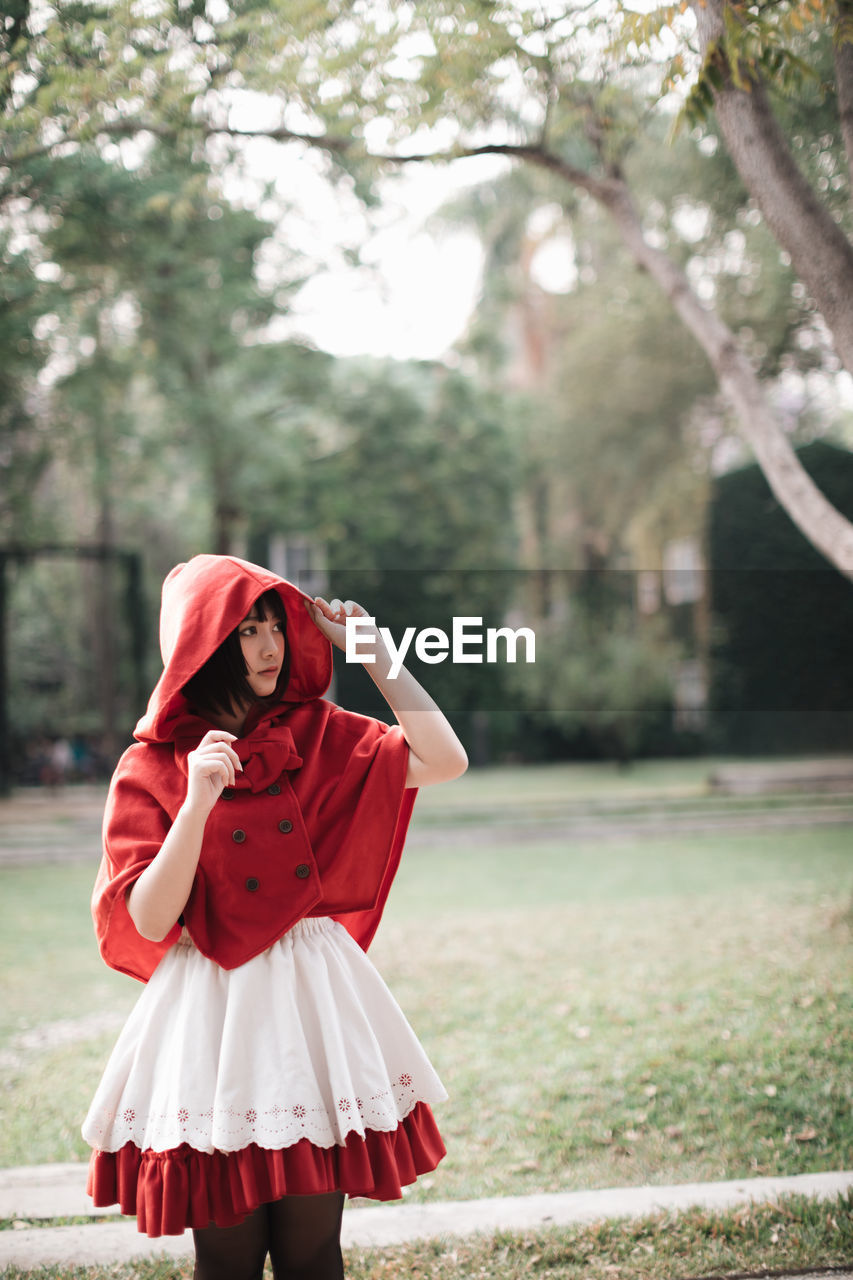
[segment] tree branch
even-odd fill
[[[804,535],[840,571],[853,580],[853,525],[826,498],[806,472],[778,422],[755,369],[740,348],[735,337],[716,312],[705,307],[695,293],[684,271],[666,254],[648,244],[625,181],[616,174],[600,180],[536,145],[491,144],[459,151],[454,155],[499,154],[531,163],[586,191],[609,212],[635,262],[650,274],[707,355],[726,399],[734,410],[742,435],[752,449],[775,496]],[[449,158],[425,155],[393,158],[397,161]]]

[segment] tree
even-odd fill
[[[269,469],[262,516],[267,532],[294,531],[313,535],[326,549],[330,590],[358,599],[400,641],[407,628],[439,627],[450,635],[454,616],[481,617],[483,627],[501,626],[516,591],[510,567],[516,554],[512,513],[514,459],[499,398],[458,373],[430,364],[333,359],[315,354],[306,363],[312,399],[292,424],[291,445]],[[448,663],[442,670],[443,705],[468,739],[470,718],[477,712],[490,712],[498,735],[505,694],[502,668]],[[381,715],[382,703],[360,670],[339,663],[339,688],[343,701]],[[429,685],[435,674],[430,665],[410,663]],[[284,488],[288,500],[271,505],[269,497]],[[297,359],[292,387],[299,387]],[[518,720],[512,707],[506,720]]]
[[[138,643],[138,611],[129,606],[113,553],[145,544],[153,574],[206,543],[231,551],[234,531],[242,532],[254,498],[250,472],[273,452],[267,421],[277,406],[281,376],[278,346],[254,341],[286,301],[286,286],[267,292],[257,282],[255,256],[271,229],[251,212],[230,207],[218,193],[205,166],[155,146],[133,170],[86,146],[54,161],[40,209],[21,208],[17,237],[27,248],[8,247],[0,304],[0,332],[8,336],[0,409],[7,480],[3,516],[6,539],[33,551],[46,542],[100,550],[80,571],[66,628],[56,631],[54,601],[35,618],[21,616],[18,629],[43,659],[52,644],[62,650],[43,666],[60,685],[55,711],[89,729],[96,714],[106,753],[113,757],[128,725],[142,709],[120,693],[122,684],[138,698],[138,681],[128,658]],[[11,656],[29,697],[13,706],[19,732],[50,712],[43,697],[34,695],[32,664],[16,641]],[[58,577],[50,565],[22,573],[13,603],[23,616]]]
[[[596,754],[627,766],[657,735],[672,744],[672,670],[682,653],[659,619],[651,626],[637,628],[632,603],[633,576],[610,573],[604,581],[596,574],[574,574],[568,607],[537,626],[537,664],[513,670],[510,682],[538,725],[572,739],[579,739]]]
[[[570,219],[559,212],[557,183],[547,177],[517,168],[487,186],[472,188],[442,212],[447,220],[468,222],[478,231],[486,251],[482,295],[461,352],[477,361],[478,376],[512,398],[519,457],[523,459],[519,482],[524,501],[526,564],[538,567],[617,565],[632,548],[625,534],[632,521],[647,508],[651,493],[679,493],[678,475],[707,469],[707,460],[687,427],[698,399],[710,395],[714,381],[706,362],[651,281],[642,277],[626,287],[631,265],[614,229],[594,205],[575,209]],[[564,293],[544,289],[540,254],[558,242],[566,249],[571,241],[575,280]],[[764,336],[767,328],[754,301],[746,314]],[[682,504],[684,534],[692,528],[695,512]],[[710,218],[702,248],[716,233]]]
[[[635,261],[656,282],[703,350],[774,492],[808,538],[845,573],[853,576],[853,526],[828,503],[800,466],[749,356],[719,312],[698,297],[678,259],[649,234],[627,175],[632,139],[660,102],[660,92],[649,93],[648,50],[666,25],[688,46],[692,33],[677,31],[686,15],[676,6],[650,16],[622,15],[622,23],[594,8],[506,3],[498,8],[481,0],[438,0],[406,5],[303,5],[237,0],[217,18],[174,0],[149,19],[108,6],[65,4],[37,23],[26,0],[17,0],[0,47],[6,177],[0,199],[37,198],[44,155],[87,139],[118,140],[132,136],[231,137],[253,133],[321,148],[363,189],[376,163],[395,164],[495,153],[548,171],[607,210]],[[839,357],[851,362],[850,246],[814,184],[808,184],[794,158],[795,142],[776,126],[761,88],[769,73],[799,92],[806,79],[789,68],[819,66],[832,34],[838,50],[834,92],[846,139],[853,135],[850,123],[850,21],[848,0],[793,0],[768,7],[725,0],[695,0],[696,27],[704,54],[698,86],[715,104],[738,167],[833,332]],[[246,90],[266,94],[278,115],[272,124],[242,123],[239,113]],[[819,238],[830,246],[820,269],[807,272],[805,259]],[[801,112],[797,129],[810,130]]]
[[[36,484],[50,461],[50,444],[38,411],[39,391],[37,378],[47,356],[47,344],[39,326],[40,319],[52,309],[53,287],[36,276],[37,259],[29,247],[14,248],[9,231],[0,234],[0,253],[4,266],[0,279],[0,348],[3,352],[0,373],[0,534],[5,542],[19,538],[30,520]]]

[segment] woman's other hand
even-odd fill
[[[320,631],[333,645],[341,650],[346,650],[346,618],[366,618],[370,616],[362,606],[351,600],[343,602],[335,597],[330,603],[321,597],[315,597],[313,604],[306,602],[306,608],[310,616]],[[359,628],[359,636],[363,641],[370,633],[370,627]]]
[[[409,746],[409,758],[406,777],[407,787],[421,787],[455,779],[467,770],[468,760],[463,747],[443,713],[410,672],[403,666],[393,678],[390,674],[391,660],[386,646],[374,624],[370,651],[374,659],[364,667],[387,701],[404,733]],[[371,615],[354,601],[326,600],[316,597],[313,606],[306,603],[310,616],[324,635],[339,649],[346,649],[346,619],[354,617],[366,618]],[[359,642],[367,644],[372,628],[359,629]]]

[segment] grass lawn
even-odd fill
[[[452,1097],[438,1112],[450,1154],[439,1170],[410,1193],[412,1199],[454,1198],[841,1168],[853,1164],[851,1001],[853,862],[846,829],[815,829],[579,843],[540,839],[515,844],[449,835],[410,847],[372,954],[428,1049]],[[5,1081],[0,1099],[0,1165],[86,1158],[78,1127],[115,1032],[140,987],[101,965],[92,938],[87,905],[95,867],[86,863],[0,871],[0,1027]],[[534,806],[565,790],[566,766],[526,770],[512,800]],[[701,784],[696,761],[649,768],[650,779],[632,779],[647,794]],[[491,807],[521,771],[476,773],[463,799],[468,811]],[[580,767],[595,795],[624,786],[624,774]]]
[[[485,839],[481,816],[528,807],[532,814],[566,803],[702,797],[708,765],[681,762],[621,772],[600,766],[485,771],[421,797],[421,835],[408,851],[372,955],[424,1042],[452,1096],[437,1112],[450,1151],[444,1164],[407,1195],[414,1201],[814,1171],[853,1166],[853,991],[853,857],[848,830],[831,828],[579,842],[545,838],[541,827],[525,842]],[[104,967],[97,956],[87,910],[95,863],[0,870],[0,1165],[86,1158],[78,1127],[119,1024],[141,988]],[[350,1253],[350,1280],[560,1277],[569,1280],[676,1280],[679,1276],[838,1264],[853,1259],[853,1200],[848,1196],[831,1205],[798,1198],[723,1214],[691,1213],[562,1230]],[[99,1268],[3,1272],[68,1280],[188,1280],[192,1264],[151,1263]]]
[[[537,765],[499,765],[473,769],[452,785],[426,788],[417,799],[416,820],[476,816],[478,820],[501,815],[503,811],[524,807],[533,813],[581,805],[590,810],[661,801],[674,803],[710,800],[729,804],[756,803],[770,807],[787,801],[801,803],[802,791],[725,796],[711,788],[710,779],[719,767],[741,764],[736,758],[719,756],[637,761],[626,768],[612,762],[553,762]],[[797,757],[781,758],[750,758],[749,767],[765,765],[772,769],[782,763],[795,764]],[[837,798],[850,800],[849,793]]]
[[[463,1197],[849,1168],[853,1154],[851,1016],[850,843],[847,831],[818,831],[564,848],[557,845],[421,850],[409,862],[391,915],[376,944],[376,959],[426,1043],[452,1095],[441,1116],[449,1147],[448,1160],[417,1194]]]

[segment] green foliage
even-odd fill
[[[326,550],[331,592],[360,601],[399,640],[407,627],[439,626],[450,635],[453,615],[482,616],[484,627],[500,625],[512,599],[516,550],[512,514],[514,458],[499,401],[465,377],[440,366],[359,361],[331,361],[315,355],[304,363],[298,356],[292,374],[308,381],[310,399],[291,419],[293,449],[281,451],[277,468],[266,477],[270,501],[255,503],[252,526],[259,535],[287,530],[314,536]],[[494,709],[501,706],[501,680],[495,669],[445,665],[435,670],[414,660],[410,665],[429,685],[440,682],[442,706],[463,734],[469,736],[468,721],[475,708]],[[382,715],[383,705],[362,672],[341,662],[337,687],[343,702]],[[281,502],[282,485],[289,499]]]
[[[513,558],[511,460],[498,401],[447,369],[343,366],[303,346],[266,341],[265,325],[284,307],[299,264],[292,254],[273,294],[259,288],[254,265],[272,229],[253,214],[227,204],[204,165],[159,146],[131,171],[86,148],[57,163],[50,182],[50,223],[41,234],[41,253],[59,276],[51,343],[71,353],[68,372],[54,381],[51,432],[53,463],[42,492],[60,522],[81,536],[147,542],[150,598],[156,599],[156,580],[175,560],[200,549],[230,549],[241,534],[299,533],[321,540],[336,570],[371,574],[367,589],[395,630],[479,610],[498,622],[508,601],[503,581],[482,571],[505,571]],[[90,607],[76,623],[61,662],[52,650],[53,614],[44,616],[45,636],[34,632],[41,624],[22,594],[16,601],[24,619],[13,663],[25,689],[32,661],[63,672],[61,705],[51,706],[50,693],[15,704],[17,729],[64,728],[88,728],[89,667],[84,632]],[[476,692],[463,678],[448,703],[470,710]],[[74,511],[74,490],[92,496],[89,511]],[[33,515],[32,534],[45,536],[41,506]],[[422,572],[419,589],[411,588],[413,570]],[[67,679],[70,662],[81,679]]]
[[[676,92],[683,100],[674,128],[707,124],[713,113],[716,93],[728,82],[748,93],[759,78],[769,84],[780,97],[794,99],[816,92],[825,97],[828,85],[815,63],[815,44],[845,37],[847,19],[839,17],[841,6],[830,0],[790,0],[782,3],[764,4],[728,0],[722,7],[723,30],[720,38],[710,43],[701,64],[697,66],[690,49],[691,24],[687,0],[675,5],[664,5],[642,13],[623,3],[618,6],[619,20],[609,51],[615,59],[633,58],[638,64],[651,67],[658,73],[657,92],[662,96]]]
[[[640,623],[634,614],[630,598],[634,574],[621,575],[610,570],[597,581],[581,575],[552,575],[558,578],[572,578],[565,603],[537,626],[536,665],[515,669],[512,682],[536,724],[579,741],[593,754],[627,763],[643,750],[671,717],[673,669],[679,653],[661,623]]]
[[[717,479],[711,506],[709,540],[715,626],[711,712],[717,743],[724,750],[736,743],[739,750],[783,752],[849,748],[853,735],[853,683],[848,656],[853,617],[853,591],[849,582],[830,570],[781,509],[758,468],[753,465]],[[853,518],[853,454],[823,442],[816,442],[798,451],[806,470],[839,510]]]
[[[138,513],[141,472],[149,494],[180,449],[182,466],[205,476],[210,494],[207,518],[220,542],[230,535],[230,521],[240,518],[247,494],[240,487],[246,438],[264,441],[263,425],[279,382],[272,348],[249,345],[286,303],[295,257],[288,262],[289,279],[279,279],[275,295],[260,289],[255,274],[256,257],[273,229],[250,212],[232,208],[215,189],[206,167],[163,148],[155,148],[133,172],[86,149],[54,164],[49,196],[50,225],[41,234],[41,254],[61,278],[55,289],[52,347],[65,350],[69,371],[55,381],[51,442],[54,462],[71,468],[92,497],[106,536],[119,536]],[[118,489],[129,496],[119,512],[111,500]],[[187,525],[183,512],[175,511],[175,521]]]
[[[424,569],[449,571],[511,567],[514,548],[510,512],[513,457],[508,447],[498,399],[482,393],[470,379],[441,367],[377,365],[352,361],[335,365],[329,391],[339,422],[339,448],[316,462],[318,512],[332,563],[341,568],[392,570]]]
[[[692,528],[695,485],[684,484],[705,463],[685,429],[694,403],[714,389],[710,369],[654,284],[636,271],[605,214],[587,201],[563,205],[560,185],[548,175],[516,169],[448,206],[443,216],[468,222],[481,236],[487,256],[482,301],[463,349],[475,355],[481,376],[500,387],[507,382],[507,366],[519,362],[531,385],[510,398],[512,428],[523,467],[518,476],[520,491],[535,509],[539,538],[528,567],[585,564],[592,546],[612,564],[629,549],[631,524],[662,496],[670,514]],[[707,175],[708,205],[702,188],[697,195],[696,216],[707,225],[700,241],[687,247],[677,228],[678,202],[670,215],[660,212],[656,230],[673,254],[706,254],[715,261],[741,192],[721,194],[715,175],[730,176],[723,162]],[[639,199],[683,191],[684,168],[694,154],[688,145],[662,156],[650,137],[638,143],[630,164]],[[572,252],[577,278],[566,294],[547,293],[531,275],[537,250],[561,242]],[[769,347],[788,314],[760,289],[746,297],[735,288],[740,273],[730,281],[743,319]],[[527,343],[538,350],[539,364],[523,365]],[[538,233],[533,230],[537,215],[546,215],[551,229]],[[778,279],[771,260],[764,271],[772,285]],[[790,277],[783,272],[779,291],[790,290]],[[750,228],[763,249],[769,238]],[[750,243],[744,258],[751,265],[754,256]]]
[[[459,613],[458,599],[496,621],[510,594],[490,572],[514,560],[510,512],[525,505],[540,535],[533,558],[616,563],[633,523],[659,503],[661,528],[687,516],[704,460],[685,430],[693,405],[713,388],[708,371],[647,281],[638,280],[604,221],[565,179],[570,164],[581,188],[628,179],[648,234],[671,256],[712,282],[713,296],[765,374],[824,363],[823,345],[798,346],[797,334],[814,321],[764,227],[757,227],[728,162],[698,153],[699,131],[666,152],[661,135],[672,114],[667,92],[693,83],[711,100],[716,76],[772,78],[805,169],[833,213],[844,208],[846,169],[827,93],[835,6],[815,0],[765,6],[731,5],[726,36],[701,73],[689,55],[692,17],[684,4],[647,14],[450,0],[395,6],[240,1],[220,10],[170,0],[149,13],[128,4],[66,4],[38,13],[18,0],[0,33],[0,196],[33,238],[30,256],[6,251],[21,288],[9,313],[8,343],[23,343],[41,304],[33,283],[38,254],[56,263],[62,278],[51,305],[51,341],[9,363],[10,508],[33,537],[64,521],[77,536],[145,539],[154,579],[176,556],[205,546],[225,550],[246,534],[306,531],[327,544],[333,567],[372,574],[364,588],[391,602],[391,625],[414,623],[411,600]],[[317,353],[270,342],[266,324],[284,309],[304,265],[291,253],[275,293],[260,288],[254,267],[273,229],[254,213],[229,206],[204,159],[206,139],[239,138],[246,91],[264,94],[275,109],[261,132],[320,141],[335,176],[365,199],[375,198],[376,155],[522,146],[521,157],[561,170],[527,182],[517,173],[492,193],[491,266],[483,312],[471,345],[496,388],[507,318],[532,296],[520,266],[530,248],[527,215],[544,200],[564,205],[577,251],[580,282],[564,299],[548,299],[552,359],[539,391],[494,404],[460,378],[408,370],[395,377],[334,366]],[[28,432],[38,370],[57,353],[65,358],[52,372],[50,429]],[[678,212],[707,222],[698,238],[680,234]],[[425,575],[408,595],[391,580],[416,568]],[[459,705],[474,705],[473,685],[456,672]],[[44,470],[48,442],[55,462],[33,504],[33,482]],[[505,691],[496,685],[486,696],[502,705]]]
[[[30,525],[35,487],[50,460],[51,444],[48,426],[36,411],[34,393],[36,377],[48,355],[48,343],[38,336],[40,318],[51,308],[53,289],[37,278],[35,255],[28,249],[14,249],[9,231],[0,234],[0,259],[4,267],[0,275],[0,380],[0,472],[3,482],[0,488],[0,535],[6,540],[21,539]]]

